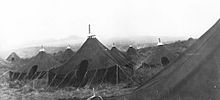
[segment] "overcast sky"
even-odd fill
[[[151,35],[161,36],[176,36],[195,37],[199,37],[219,19],[220,15],[220,0],[151,0],[0,0],[0,52],[5,50],[18,48],[25,44],[31,44],[31,41],[41,41],[49,39],[62,39],[73,35],[81,37],[86,37],[88,32],[88,24],[92,24],[92,31],[101,38],[112,37],[119,36],[119,37]]]

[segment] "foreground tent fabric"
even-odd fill
[[[61,64],[55,60],[52,56],[43,51],[40,51],[37,55],[32,58],[31,58],[29,62],[23,66],[15,70],[11,71],[10,72],[10,79],[12,80],[14,80],[19,79],[17,80],[30,79],[41,78],[46,75],[47,71],[56,65],[57,65]]]
[[[131,94],[118,97],[106,98],[108,100],[219,100],[220,96],[220,59],[220,20],[203,35],[188,49],[185,52],[177,61],[170,66],[166,68],[161,72],[151,79],[138,88],[133,92]]]
[[[12,62],[18,62],[22,59],[14,52],[12,52],[7,58],[6,60]]]
[[[72,86],[75,87],[83,87],[86,85],[91,86],[95,85],[99,85],[103,83],[109,83],[116,84],[126,80],[131,77],[127,77],[128,68],[124,67],[125,65],[126,67],[127,62],[123,63],[118,63],[119,61],[112,56],[109,49],[107,48],[95,38],[93,37],[89,37],[79,50],[78,50],[74,56],[70,58],[67,62],[60,66],[56,68],[49,71],[49,86],[58,87]]]

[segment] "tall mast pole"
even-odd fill
[[[159,37],[158,40],[159,44],[161,41]]]
[[[90,23],[89,25],[89,34],[91,34]]]
[[[158,38],[158,41],[157,46],[162,46],[163,44],[160,38]]]
[[[88,29],[89,27],[89,36],[87,37],[91,38],[95,38],[95,35],[91,33],[91,25],[89,23],[88,27],[89,25]]]

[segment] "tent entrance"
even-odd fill
[[[30,70],[28,74],[28,78],[30,79],[34,76],[37,71],[38,67],[37,65],[34,65]]]
[[[161,60],[161,64],[164,66],[168,65],[170,62],[168,58],[166,57],[162,57]]]
[[[12,58],[11,61],[14,61],[14,58]]]
[[[82,63],[79,64],[79,68],[77,72],[76,71],[77,78],[77,82],[79,82],[78,86],[80,84],[84,77],[87,71],[89,63],[88,60],[84,60],[80,62]]]

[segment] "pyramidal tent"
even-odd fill
[[[53,53],[54,58],[58,61],[61,62],[62,56],[63,58],[64,51],[58,51],[57,53]]]
[[[103,83],[107,83],[116,84],[125,81],[129,78],[128,75],[126,68],[120,64],[118,62],[111,54],[109,49],[107,48],[100,42],[94,37],[89,37],[73,57],[70,58],[67,62],[60,66],[49,71],[49,86],[60,87],[70,86],[77,87],[84,87],[85,85],[90,86],[95,86],[99,85]],[[124,65],[126,64],[125,62]]]
[[[70,59],[75,53],[76,52],[73,52],[71,48],[68,46],[64,52],[63,57],[65,60],[66,61]]]
[[[130,65],[131,66],[132,66],[132,62],[130,61],[129,60],[128,56],[124,53],[119,50],[119,49],[114,46],[113,46],[110,51],[111,55],[119,62],[117,63],[121,63],[121,65],[125,65],[129,63]]]
[[[153,48],[151,53],[147,58],[145,61],[145,63],[149,64],[150,65],[162,66],[166,66],[167,65],[173,61],[174,61],[177,56],[173,53],[167,49],[165,45],[158,45],[158,46]]]
[[[55,66],[61,64],[55,60],[51,55],[46,53],[44,50],[40,50],[40,51],[36,56],[32,57],[28,63],[21,67],[15,70],[10,72],[10,79],[12,80],[14,80],[19,79],[17,80],[30,79],[41,78],[46,75],[47,71]]]
[[[126,52],[128,56],[129,55],[137,55],[137,51],[134,47],[133,48],[131,44]]]
[[[22,59],[14,52],[12,52],[7,58],[6,60],[12,62],[18,62]]]
[[[13,52],[7,57],[6,61],[10,63],[12,71],[13,70],[19,68],[28,61],[24,61],[26,60],[21,58],[14,52]]]
[[[126,54],[128,58],[128,60],[135,63],[140,63],[138,62],[139,60],[139,56],[137,50],[131,45],[130,45],[126,52]]]
[[[60,63],[64,63],[72,57],[75,53],[75,51],[74,53],[70,47],[69,45],[64,52],[59,52],[57,53],[59,54],[55,55],[55,59],[57,59]]]
[[[220,58],[220,20],[218,20],[216,24],[213,26],[203,35],[191,46],[184,52],[177,61],[166,68],[151,79],[147,81],[141,86],[131,93],[131,94],[118,97],[107,98],[110,100],[167,100],[219,100],[220,96]]]

